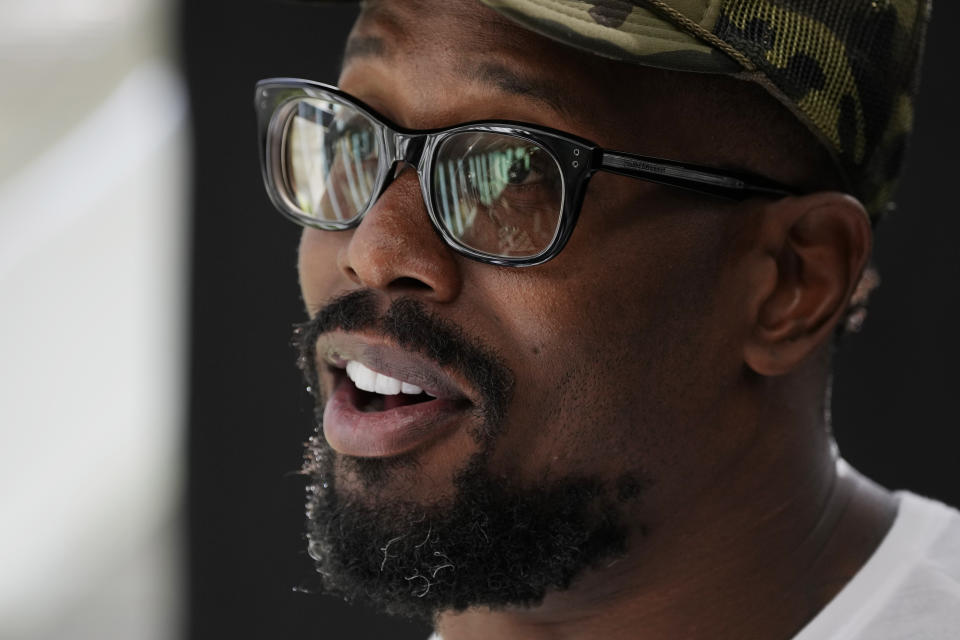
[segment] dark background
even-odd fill
[[[271,76],[295,76],[335,82],[342,45],[355,12],[352,7],[298,6],[270,0],[181,0],[180,15],[181,50],[192,98],[195,153],[190,430],[189,445],[190,638],[197,640],[228,638],[356,638],[425,639],[430,630],[347,606],[333,598],[294,592],[296,586],[311,584],[311,567],[302,538],[303,480],[292,474],[299,466],[302,444],[312,429],[310,405],[288,344],[292,323],[303,319],[296,279],[295,252],[299,230],[272,210],[261,185],[252,98],[255,80]],[[954,202],[957,184],[958,98],[952,28],[960,22],[960,5],[939,0],[931,30],[916,128],[897,213],[883,223],[875,249],[883,280],[862,333],[847,339],[838,358],[833,406],[835,430],[843,455],[857,468],[890,488],[905,488],[960,505],[955,399],[960,338],[953,325],[960,311],[958,241],[960,222]]]

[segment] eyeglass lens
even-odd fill
[[[291,112],[283,143],[285,175],[289,195],[302,214],[321,222],[349,222],[365,209],[373,193],[377,176],[380,152],[374,123],[357,110],[337,103],[318,99],[302,99]]]
[[[538,255],[550,246],[559,228],[563,201],[563,180],[559,165],[547,148],[525,137],[483,130],[464,130],[443,137],[435,152],[430,179],[432,206],[438,222],[455,242],[475,251],[501,257],[525,258]],[[322,223],[349,223],[367,208],[374,193],[382,159],[376,124],[370,118],[347,104],[315,98],[301,98],[291,111],[284,133],[285,188],[302,215]]]

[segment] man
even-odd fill
[[[858,323],[873,280],[868,269],[872,226],[889,205],[907,135],[928,7],[924,2],[548,2],[524,0],[413,2],[367,2],[347,44],[338,87],[288,79],[265,80],[257,89],[267,191],[282,213],[304,225],[298,271],[310,320],[297,330],[302,366],[316,396],[320,427],[307,452],[309,550],[327,589],[400,615],[429,617],[442,638],[953,638],[960,629],[960,516],[951,509],[908,493],[890,494],[837,459],[827,417],[831,349],[842,327]]]

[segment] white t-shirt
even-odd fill
[[[896,520],[884,540],[864,566],[830,603],[796,636],[793,640],[960,640],[960,513],[940,503],[906,492],[898,492],[900,502]]]
[[[960,640],[960,512],[940,503],[906,492],[899,492],[899,509],[893,525],[881,544],[860,571],[841,591],[793,640]],[[443,640],[435,634],[428,640]]]

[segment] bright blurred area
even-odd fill
[[[66,638],[160,640],[180,637],[183,625],[182,460],[185,386],[186,244],[189,165],[186,92],[170,52],[173,4],[159,0],[0,0],[0,638],[6,640]]]

